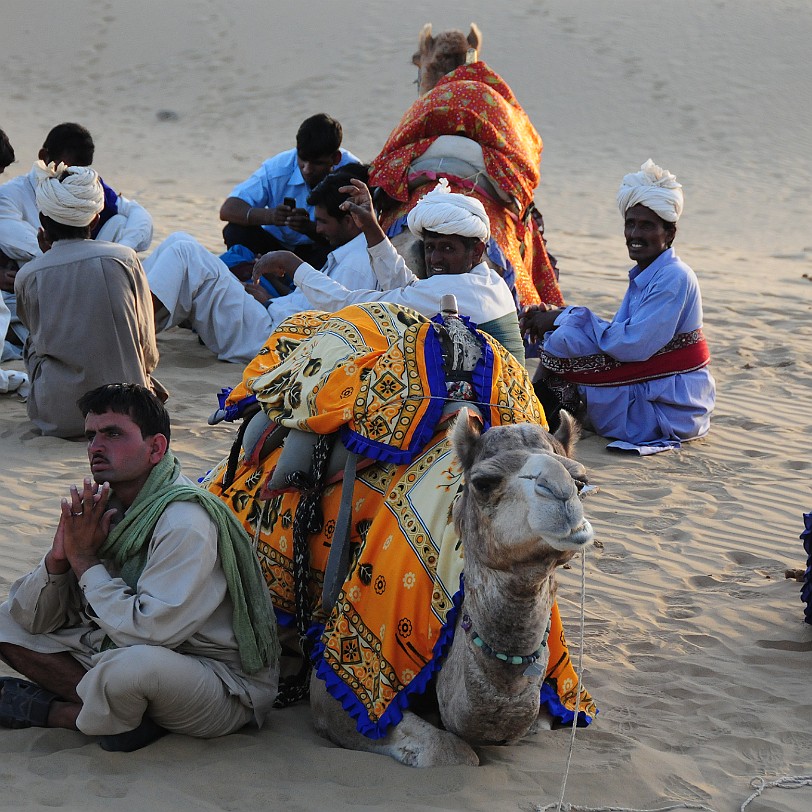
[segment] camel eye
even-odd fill
[[[482,495],[487,496],[501,484],[502,477],[498,475],[485,473],[477,473],[472,475],[470,481],[473,488]]]

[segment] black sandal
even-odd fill
[[[0,678],[0,727],[15,729],[21,729],[33,726],[42,727],[47,727],[50,707],[53,700],[58,698],[57,695],[31,682],[13,677]]]

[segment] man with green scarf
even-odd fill
[[[181,475],[179,462],[169,450],[169,413],[151,391],[137,384],[105,385],[84,395],[77,403],[83,414],[91,474],[63,500],[59,524],[51,548],[37,568],[13,584],[8,600],[0,607],[0,657],[30,681],[12,677],[0,678],[0,726],[15,728],[37,726],[68,728],[99,737],[104,750],[135,751],[170,731],[204,738],[225,735],[252,721],[260,725],[273,703],[277,689],[279,646],[267,589],[246,533],[223,503]]]

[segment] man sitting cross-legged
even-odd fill
[[[0,680],[0,725],[11,728],[38,726],[65,728],[100,737],[103,749],[130,751],[146,745],[168,731],[206,738],[229,734],[253,720],[261,725],[276,695],[279,649],[266,586],[247,536],[223,503],[181,475],[179,462],[169,450],[169,416],[160,401],[143,386],[113,383],[94,390],[80,398],[92,477],[63,500],[59,522],[51,548],[36,569],[13,584],[8,600],[0,608],[0,655],[14,669],[35,682],[9,677]]]
[[[245,181],[236,186],[220,208],[220,219],[228,222],[223,231],[224,241],[228,247],[241,243],[257,254],[279,249],[289,249],[319,269],[325,261],[330,247],[318,232],[313,204],[308,200],[309,193],[330,173],[351,163],[358,163],[359,159],[341,147],[343,133],[341,124],[329,115],[320,112],[304,120],[296,133],[296,147],[269,158]]]
[[[442,178],[435,190],[425,195],[408,215],[408,225],[413,234],[423,240],[428,278],[420,279],[411,271],[383,232],[374,213],[370,193],[365,184],[357,180],[343,189],[350,197],[341,208],[351,214],[366,240],[368,253],[380,290],[364,289],[351,290],[331,279],[323,279],[318,271],[290,252],[278,251],[267,254],[258,260],[253,273],[279,276],[293,275],[294,282],[315,308],[332,312],[352,304],[373,301],[391,302],[409,307],[431,318],[439,312],[442,295],[455,294],[460,314],[467,316],[482,330],[495,338],[523,364],[524,353],[514,301],[507,284],[481,259],[491,230],[489,220],[482,204],[475,198],[450,192],[446,180]]]
[[[212,254],[191,236],[179,232],[167,238],[143,264],[155,304],[157,328],[162,330],[188,321],[206,345],[223,361],[247,363],[254,358],[277,325],[289,316],[314,307],[299,290],[275,299],[257,285],[244,286],[220,258]],[[314,272],[319,280],[333,279],[349,288],[374,287],[376,283],[367,254],[365,242],[351,215],[339,209],[348,196],[338,191],[354,177],[366,177],[366,168],[359,164],[349,164],[327,177],[313,189],[308,198],[315,210],[316,228],[332,249],[322,270]]]

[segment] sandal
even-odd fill
[[[47,727],[51,702],[56,699],[57,695],[31,682],[13,677],[0,678],[0,727],[15,729],[27,728],[32,726]]]

